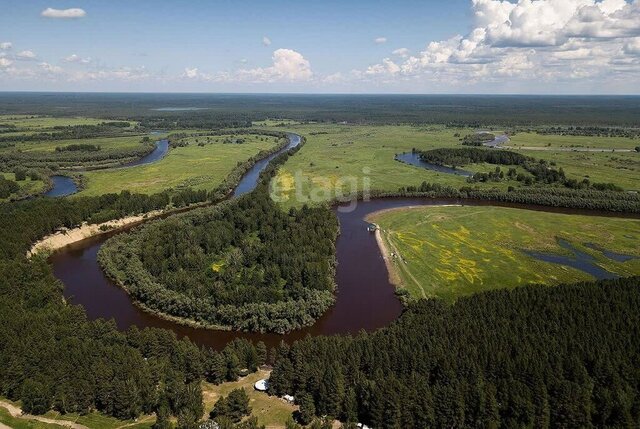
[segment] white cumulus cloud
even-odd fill
[[[85,64],[90,64],[91,62],[91,58],[84,58],[76,54],[72,54],[64,58],[64,61],[68,63]]]
[[[58,9],[51,8],[49,7],[41,12],[41,16],[48,18],[61,19],[72,19],[81,18],[86,16],[86,12],[80,8]]]
[[[406,58],[409,56],[410,52],[408,48],[398,48],[391,53],[394,55],[396,55],[402,58]]]
[[[507,0],[471,0],[475,26],[467,35],[456,35],[445,40],[430,41],[422,51],[413,55],[405,48],[394,50],[397,62],[387,58],[353,75],[357,77],[384,79],[391,77],[401,80],[413,79],[434,82],[460,83],[485,81],[496,82],[506,79],[522,81],[526,79],[548,82],[562,82],[568,79],[617,79],[621,81],[631,78],[640,83],[640,0],[519,0],[515,2]]]
[[[273,52],[272,59],[273,63],[270,67],[250,69],[243,69],[238,71],[237,75],[241,80],[245,80],[261,82],[284,81],[303,81],[311,79],[313,75],[310,63],[301,53],[290,49],[279,49]]]
[[[36,54],[32,51],[28,50],[24,50],[16,54],[16,58],[22,60],[33,60],[37,58]]]
[[[10,42],[0,42],[0,50],[10,50],[12,47],[12,43]]]
[[[383,44],[387,42],[387,38],[385,37],[378,37],[374,39],[374,43],[379,44]]]
[[[265,36],[263,36],[262,40],[262,44],[265,46],[270,46],[272,43],[269,37]]]

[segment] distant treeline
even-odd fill
[[[521,181],[530,186],[534,182],[543,183],[548,185],[558,183],[568,188],[577,189],[593,188],[599,190],[622,191],[622,188],[610,183],[592,183],[587,179],[580,181],[573,179],[567,179],[562,168],[556,170],[544,159],[535,160],[535,158],[511,151],[471,147],[467,148],[442,148],[419,152],[422,160],[433,164],[450,166],[454,168],[470,164],[485,163],[501,165],[509,165],[520,166],[530,173],[533,177],[528,177],[522,174],[517,174],[515,168],[509,171],[506,177]],[[488,173],[476,173],[468,180],[472,182],[477,181],[500,180],[505,178],[498,167],[493,176]]]
[[[101,150],[102,148],[101,146],[89,144],[72,144],[65,146],[59,146],[54,149],[58,152],[73,151],[80,151],[93,152]]]
[[[370,334],[363,333],[354,337],[310,337],[289,347],[280,347],[269,385],[270,393],[295,395],[302,408],[299,412],[337,417],[345,421],[362,422],[379,429],[445,427],[635,427],[640,419],[640,373],[636,370],[640,355],[640,277],[625,279],[553,287],[531,286],[487,292],[460,299],[452,306],[438,300],[420,300],[412,304],[396,323]]]
[[[465,186],[458,189],[445,185],[424,182],[420,185],[402,187],[396,192],[371,192],[371,198],[408,197],[470,199],[519,204],[527,204],[556,207],[620,212],[635,213],[640,213],[640,194],[624,192],[601,191],[594,189],[575,189],[543,186],[543,187],[512,188],[507,191],[495,189],[482,189],[475,187]]]
[[[86,116],[110,119],[123,118],[140,120],[142,126],[148,129],[217,128],[249,126],[251,121],[271,119],[289,119],[305,121],[389,124],[419,124],[432,123],[479,128],[522,126],[540,126],[559,125],[566,126],[639,127],[640,109],[640,96],[512,96],[490,95],[302,95],[280,94],[149,94],[1,93],[0,98],[0,114],[47,114],[55,113],[68,116]],[[171,112],[154,110],[168,106],[207,109]]]
[[[476,133],[465,135],[462,139],[461,144],[469,146],[482,146],[484,143],[493,141],[495,139],[495,135],[491,133],[485,132],[480,133]]]
[[[0,135],[0,143],[5,142],[45,141],[56,140],[83,139],[97,137],[116,136],[123,135],[124,128],[130,128],[130,122],[105,122],[95,125],[82,125],[54,126],[51,132],[43,132],[29,133],[7,136]],[[127,135],[131,133],[125,133]]]
[[[535,130],[536,133],[544,135],[560,135],[583,136],[612,137],[619,137],[636,138],[640,137],[640,128],[600,127],[602,126],[571,126],[569,127],[550,127],[538,129]]]

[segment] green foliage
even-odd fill
[[[20,187],[14,180],[6,179],[4,176],[0,175],[0,200],[8,197],[12,194],[19,191]]]
[[[550,423],[573,427],[598,426],[629,426],[640,417],[640,395],[636,388],[640,379],[634,363],[640,356],[640,316],[637,311],[640,301],[640,277],[553,287],[532,286],[506,291],[494,291],[463,298],[449,306],[438,300],[421,300],[411,305],[397,323],[370,334],[364,333],[354,337],[314,337],[297,342],[278,361],[288,361],[289,365],[276,365],[269,386],[276,391],[286,388],[298,398],[312,395],[318,415],[326,411],[329,392],[341,392],[343,404],[355,400],[358,420],[377,428],[417,427],[549,427]],[[336,389],[340,369],[344,375],[345,389]],[[346,421],[345,410],[344,405],[340,416]]]
[[[214,420],[224,416],[233,422],[238,422],[245,416],[249,415],[251,411],[249,404],[249,399],[244,389],[240,388],[231,391],[227,397],[221,397],[215,404],[213,409],[210,413],[210,418]]]
[[[311,324],[333,302],[334,244],[338,229],[334,214],[326,207],[295,209],[285,214],[271,199],[265,191],[258,190],[247,196],[209,208],[202,209],[150,224],[130,234],[115,236],[100,249],[99,260],[106,272],[148,308],[164,314],[213,325],[223,325],[245,330],[284,332]],[[219,261],[223,261],[222,268],[211,268]],[[257,356],[251,367],[257,365]]]

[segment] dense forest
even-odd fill
[[[87,321],[82,308],[65,303],[61,295],[62,285],[53,275],[47,262],[39,256],[27,262],[25,255],[32,241],[62,225],[73,226],[84,220],[118,217],[163,206],[168,202],[166,194],[151,196],[122,193],[93,198],[63,199],[39,199],[17,203],[0,205],[0,327],[0,362],[0,395],[20,401],[25,412],[39,414],[54,409],[64,413],[97,410],[122,419],[134,418],[143,413],[157,412],[159,428],[167,428],[169,416],[177,416],[179,428],[195,428],[202,415],[202,393],[199,380],[206,379],[215,383],[236,379],[244,369],[253,370],[265,360],[264,345],[255,346],[243,340],[236,340],[221,353],[208,349],[201,350],[186,340],[178,340],[171,331],[152,329],[139,330],[134,328],[125,333],[119,332],[113,322]]]
[[[19,190],[19,185],[13,180],[8,179],[1,175],[0,176],[0,200],[8,197]]]
[[[243,330],[285,332],[309,325],[333,303],[335,241],[338,230],[337,220],[327,207],[293,209],[284,213],[270,198],[267,191],[258,190],[242,198],[149,224],[136,232],[113,237],[101,248],[99,259],[106,273],[124,287],[134,298],[153,311],[210,325],[221,325]]]
[[[67,116],[88,116],[109,119],[136,119],[147,129],[208,128],[239,127],[249,126],[251,122],[270,118],[306,121],[381,124],[415,124],[436,123],[479,128],[522,126],[596,126],[637,127],[640,114],[640,97],[608,96],[526,96],[504,95],[309,95],[277,94],[153,94],[3,93],[0,97],[0,114],[53,114]],[[157,110],[168,106],[202,110],[176,111]]]
[[[640,277],[553,287],[532,286],[488,292],[461,299],[449,306],[438,300],[422,300],[413,304],[395,324],[371,334],[361,334],[355,337],[321,337],[309,338],[279,349],[275,368],[269,381],[272,394],[294,394],[304,411],[311,408],[317,415],[337,416],[346,421],[366,422],[376,428],[478,427],[635,427],[640,420],[640,406],[638,361],[640,357]]]

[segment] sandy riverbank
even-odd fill
[[[46,252],[52,252],[85,239],[134,225],[138,223],[158,217],[166,212],[163,210],[156,210],[147,213],[123,218],[98,224],[90,224],[84,223],[79,227],[61,231],[49,235],[36,242],[27,254],[27,258],[37,253]]]

